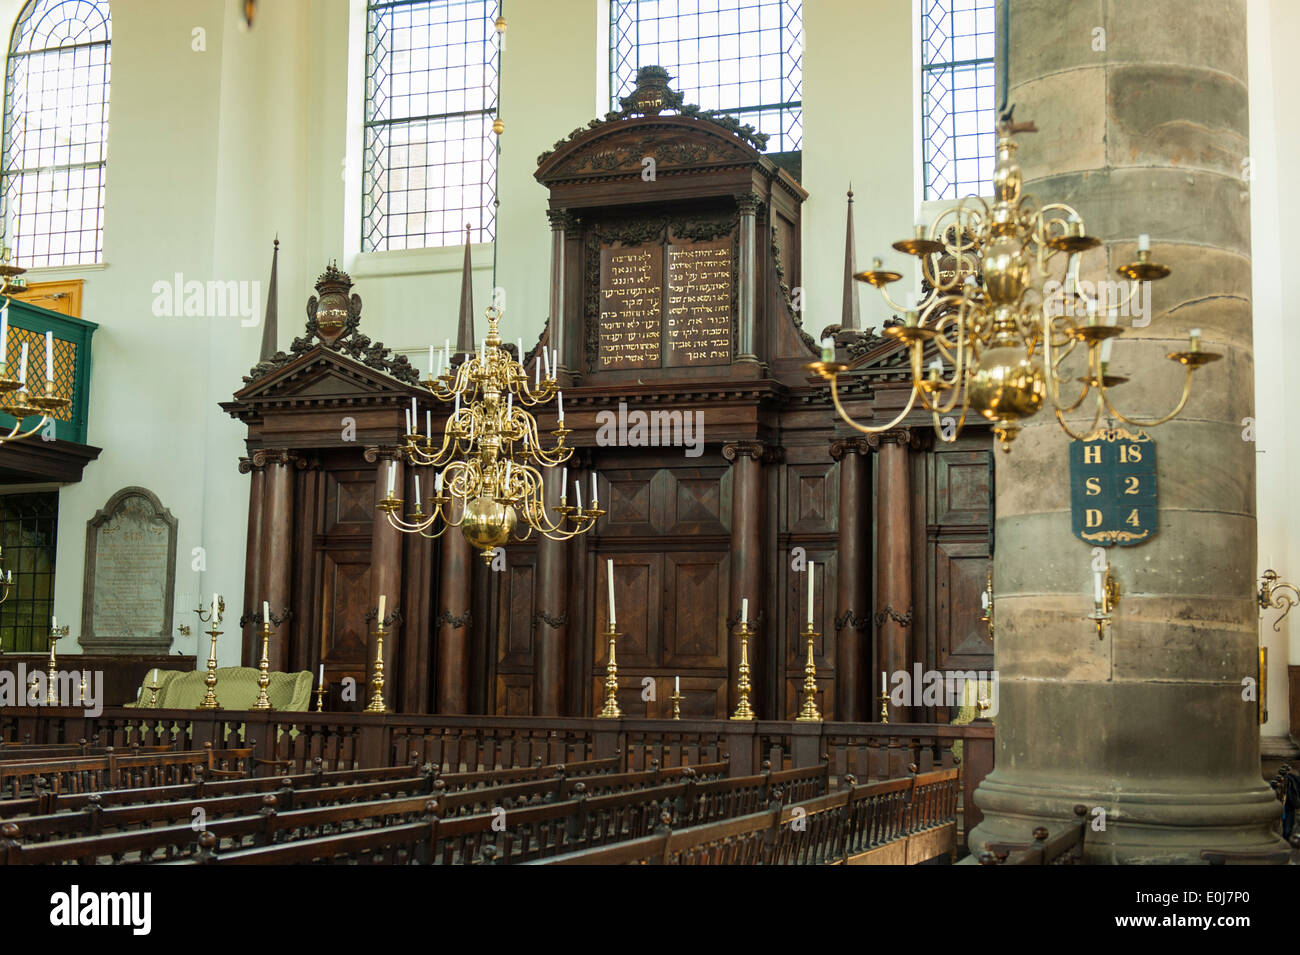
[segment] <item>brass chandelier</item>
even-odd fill
[[[498,328],[502,310],[491,306],[487,311],[489,330],[481,348],[453,368],[449,343],[439,375],[431,360],[430,375],[424,384],[438,401],[455,403],[438,448],[434,450],[431,412],[426,415],[426,433],[421,436],[414,400],[400,454],[414,466],[435,468],[430,497],[421,498],[419,475],[414,478],[415,498],[413,509],[402,516],[403,501],[396,495],[394,466],[390,466],[387,493],[378,506],[397,529],[435,539],[456,526],[490,564],[496,548],[537,533],[554,540],[564,540],[590,530],[605,511],[599,508],[597,478],[592,474],[590,506],[583,507],[581,485],[575,480],[576,506],[568,503],[566,466],[562,472],[558,504],[546,513],[542,468],[553,469],[569,460],[574,449],[565,446],[563,397],[555,378],[555,363],[543,352],[531,388],[524,367],[502,347]],[[527,409],[549,402],[556,399],[558,414],[553,447],[544,448],[536,420]]]
[[[1137,427],[1154,427],[1176,416],[1188,402],[1194,370],[1222,356],[1201,350],[1199,329],[1190,330],[1188,349],[1166,355],[1186,368],[1182,396],[1170,413],[1150,421],[1131,418],[1115,409],[1108,391],[1129,379],[1107,374],[1112,340],[1124,331],[1114,321],[1147,283],[1167,277],[1170,269],[1151,260],[1148,237],[1140,237],[1136,260],[1116,270],[1133,285],[1124,300],[1112,303],[1083,293],[1078,284],[1079,255],[1101,244],[1098,237],[1087,235],[1081,215],[1064,202],[1040,205],[1033,195],[1022,195],[1022,170],[1015,156],[1015,133],[1037,131],[1033,123],[1015,124],[1007,112],[999,122],[992,204],[972,196],[941,212],[929,226],[917,225],[914,237],[894,243],[893,248],[920,260],[924,296],[912,307],[898,304],[886,288],[903,277],[874,259],[873,267],[853,277],[878,289],[890,307],[904,314],[903,324],[885,328],[883,333],[909,346],[912,390],[904,409],[890,423],[871,427],[852,420],[840,402],[836,378],[847,369],[824,343],[822,360],[807,366],[830,382],[835,409],[848,424],[864,433],[879,433],[898,426],[917,405],[930,412],[940,440],[955,441],[971,409],[989,422],[1006,451],[1026,420],[1047,404],[1070,437],[1080,438],[1094,431],[1105,413]],[[1086,364],[1074,387],[1063,388],[1063,364],[1082,345]],[[1092,424],[1076,432],[1064,417],[1082,407],[1092,396]],[[1099,301],[1105,308],[1105,321],[1099,321]]]

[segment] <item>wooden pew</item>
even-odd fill
[[[1082,859],[1086,832],[1088,827],[1086,806],[1079,804],[1073,807],[1075,820],[1054,837],[1049,837],[1048,828],[1039,826],[1033,830],[1033,843],[989,843],[977,859],[981,865],[1077,865]]]
[[[0,792],[10,787],[14,798],[19,798],[25,790],[35,790],[36,779],[43,779],[54,792],[89,792],[110,789],[124,789],[178,783],[193,776],[195,769],[201,767],[208,773],[233,772],[245,774],[252,753],[251,749],[215,750],[209,746],[201,750],[128,753],[124,755],[111,751],[101,756],[28,760],[0,763]]]

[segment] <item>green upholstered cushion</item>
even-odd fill
[[[197,709],[205,696],[207,669],[186,672],[162,671],[159,676],[158,708]],[[226,667],[216,669],[217,681],[215,693],[221,708],[233,710],[251,710],[259,697],[258,670],[250,667]],[[313,682],[309,670],[295,673],[270,672],[267,692],[273,709],[290,712],[304,712],[309,709]],[[145,689],[144,705],[148,705],[149,695]]]

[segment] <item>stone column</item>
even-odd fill
[[[262,552],[263,592],[253,609],[256,622],[252,625],[260,630],[262,601],[268,602],[272,617],[286,617],[278,626],[273,626],[268,653],[270,670],[283,672],[287,666],[293,623],[291,601],[292,561],[292,535],[294,524],[294,470],[297,456],[289,450],[258,451],[253,458],[253,465],[264,467],[266,472],[263,520],[263,548]],[[261,649],[260,642],[255,651],[253,665],[260,661]]]
[[[469,713],[470,666],[468,636],[472,622],[470,607],[473,554],[470,545],[458,527],[450,527],[442,534],[439,578],[437,628],[438,635],[437,658],[437,692],[434,711],[441,714],[460,715]],[[452,504],[455,509],[452,520],[459,519],[459,505]]]
[[[756,293],[757,269],[756,218],[760,202],[757,196],[747,194],[736,197],[739,215],[738,312],[738,339],[736,360],[758,362],[756,338]]]
[[[764,578],[762,554],[762,516],[765,506],[762,465],[768,450],[759,442],[744,441],[723,445],[723,457],[733,466],[729,595],[727,607],[729,638],[728,661],[728,717],[738,704],[737,686],[738,668],[741,657],[741,640],[738,632],[743,598],[748,600],[749,626],[754,632],[750,638],[748,652],[751,686],[750,701],[759,719],[772,719],[778,716],[763,706],[770,694],[766,694],[766,658],[764,644]]]
[[[400,694],[401,677],[395,665],[398,658],[398,642],[402,632],[402,569],[403,533],[389,521],[387,515],[376,507],[373,512],[377,518],[372,525],[369,611],[377,614],[380,596],[385,597],[384,619],[395,618],[385,624],[383,699],[390,710],[396,710]],[[409,488],[404,458],[395,448],[368,448],[365,453],[366,460],[377,464],[375,487],[376,504],[386,493],[390,466],[395,469],[395,486],[403,500],[405,513],[413,510],[415,498],[413,484]],[[373,632],[377,625],[377,619],[370,621],[367,636],[366,665],[367,681],[372,674],[377,648],[377,639]],[[369,686],[368,682],[364,700],[369,703]],[[421,495],[427,499],[425,492],[428,488],[421,488]]]
[[[877,638],[877,658],[875,671],[870,674],[871,720],[879,720],[879,689],[881,672],[889,673],[891,694],[893,690],[893,675],[901,670],[911,673],[915,658],[912,636],[912,499],[909,449],[916,437],[906,428],[867,437],[868,443],[879,455],[876,497],[877,557],[875,619]],[[887,711],[890,722],[911,722],[911,705],[897,706],[890,702]]]
[[[256,666],[260,658],[260,649],[257,645],[258,615],[260,611],[263,588],[262,567],[264,498],[265,494],[265,467],[254,463],[252,458],[240,458],[239,472],[251,474],[250,485],[244,592],[242,608],[241,666]],[[227,620],[234,619],[232,606],[227,608]]]
[[[1198,862],[1202,849],[1259,850],[1279,847],[1269,830],[1278,805],[1262,782],[1255,703],[1242,700],[1242,679],[1256,674],[1254,445],[1242,440],[1240,421],[1253,414],[1249,186],[1240,175],[1248,151],[1247,26],[1245,0],[1203,0],[1191,11],[1176,0],[1052,4],[1011,0],[1009,90],[1018,121],[1034,120],[1041,132],[1019,137],[1027,189],[1043,203],[1068,201],[1105,245],[1084,259],[1081,278],[1098,282],[1134,257],[1138,233],[1151,235],[1152,258],[1172,268],[1171,277],[1150,286],[1152,312],[1136,320],[1123,317],[1110,368],[1131,381],[1113,390],[1114,403],[1128,416],[1152,417],[1169,412],[1180,394],[1182,372],[1164,354],[1186,346],[1188,328],[1202,328],[1205,348],[1225,357],[1198,373],[1191,399],[1179,417],[1149,432],[1156,443],[1160,530],[1149,542],[1107,553],[1122,594],[1113,622],[1100,639],[1092,622],[1090,547],[1071,535],[1067,438],[1047,411],[1030,420],[1008,455],[996,454],[996,665],[1000,676],[995,769],[974,794],[985,820],[970,835],[973,848],[998,840],[1028,842],[1036,825],[1059,829],[1076,803],[1106,812],[1106,828],[1087,832],[1087,856],[1096,862]]]
[[[870,704],[871,685],[869,680],[871,619],[868,583],[870,579],[871,545],[866,533],[870,525],[870,501],[868,495],[868,471],[861,456],[871,449],[864,437],[835,440],[831,446],[831,457],[840,463],[837,554],[835,674],[835,720],[853,722],[875,719]]]
[[[535,662],[534,714],[538,716],[560,716],[562,710],[565,652],[568,618],[568,542],[552,540],[543,536],[538,538],[538,609],[533,618],[536,638],[534,646]],[[544,484],[546,515],[551,516],[560,499],[559,480],[549,480]]]

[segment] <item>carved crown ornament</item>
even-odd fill
[[[750,124],[743,124],[736,118],[719,111],[702,109],[698,106],[684,103],[682,94],[672,90],[669,84],[673,77],[661,66],[646,66],[638,70],[635,90],[630,95],[620,98],[620,110],[606,113],[604,117],[590,120],[586,126],[576,128],[565,138],[557,141],[551,149],[538,156],[537,165],[541,166],[558,151],[594,130],[602,129],[635,117],[657,117],[665,110],[672,110],[677,116],[706,123],[744,142],[756,150],[765,151],[769,137]],[[685,151],[680,157],[665,153],[662,159],[684,163],[697,163],[709,157],[697,154],[700,150],[709,148],[698,143],[667,144],[667,148],[679,147]],[[603,162],[608,164],[606,171],[618,168],[628,159],[615,148],[608,156],[595,162],[596,168]],[[635,154],[632,158],[639,167],[640,159],[648,154],[637,150],[636,144],[629,144],[623,149],[631,149]],[[593,167],[589,172],[603,171]]]
[[[330,263],[314,284],[317,294],[309,297],[306,307],[307,320],[304,335],[294,339],[288,352],[280,351],[255,365],[243,379],[247,384],[284,367],[315,347],[322,346],[352,358],[371,368],[384,372],[405,383],[419,385],[418,373],[405,356],[395,355],[380,342],[374,341],[359,331],[362,303],[360,295],[351,292],[353,283],[348,273],[339,269],[335,263]]]

